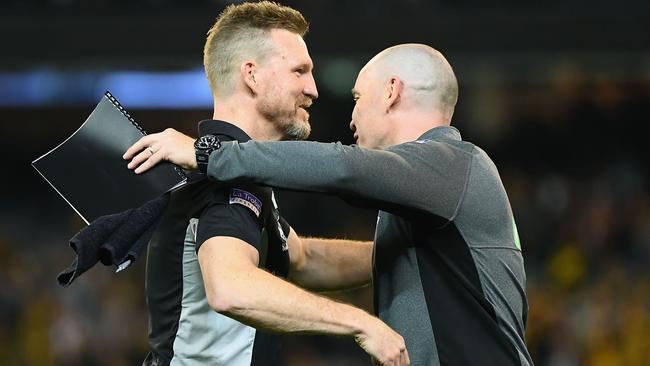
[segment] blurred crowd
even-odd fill
[[[520,229],[527,267],[530,308],[527,336],[529,347],[538,365],[650,365],[650,349],[647,345],[650,326],[650,156],[645,145],[650,134],[650,82],[628,83],[605,78],[584,79],[575,74],[561,73],[548,91],[552,95],[542,97],[534,108],[526,104],[513,114],[513,127],[507,139],[500,143],[500,158],[506,167],[503,176]]]
[[[492,156],[500,170],[514,210],[527,269],[529,305],[527,340],[533,358],[539,366],[608,365],[650,365],[650,265],[650,155],[645,145],[650,134],[650,80],[622,81],[614,78],[581,76],[580,72],[559,69],[547,83],[491,85],[486,93],[475,87],[462,94],[455,122],[465,139],[480,145]],[[144,259],[120,275],[99,264],[67,288],[57,286],[55,276],[72,261],[72,251],[66,247],[67,239],[83,226],[81,221],[43,184],[30,198],[31,205],[10,204],[1,208],[0,246],[0,365],[12,366],[83,365],[121,366],[139,364],[146,354],[147,319],[144,298]],[[350,210],[343,214],[331,214],[334,209],[348,210],[344,204],[328,205],[331,198],[284,194],[284,198],[293,213],[288,215],[305,234],[328,234],[365,239],[372,237],[374,218],[372,212]],[[312,336],[288,336],[282,353],[286,365],[369,365],[369,361],[352,340]],[[371,310],[371,289],[367,288],[333,296]]]

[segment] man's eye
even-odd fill
[[[358,96],[354,96],[353,98],[354,102],[356,102],[360,99],[359,98]]]

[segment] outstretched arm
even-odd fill
[[[244,144],[225,142],[221,149],[211,154],[208,169],[208,176],[215,181],[229,182],[238,179],[250,180],[258,184],[295,190],[334,194],[346,198],[353,198],[365,206],[390,211],[413,210],[432,213],[447,218],[451,217],[456,207],[457,200],[464,187],[463,182],[458,180],[466,175],[458,169],[467,169],[468,165],[454,163],[458,152],[435,143],[430,146],[418,143],[407,143],[384,150],[367,149],[334,143],[301,142],[295,141],[273,142],[250,141]]]
[[[352,336],[363,349],[383,364],[409,365],[408,357],[403,338],[377,318],[356,307],[331,300],[305,291],[257,267],[258,253],[253,247],[240,239],[229,237],[214,237],[209,239],[200,247],[198,256],[205,285],[208,302],[214,310],[253,327],[275,332],[290,333],[307,333]]]
[[[350,289],[368,285],[371,280],[373,243],[369,242],[337,239],[307,238],[299,237],[292,229],[288,239],[289,253],[291,260],[291,269],[289,275],[291,281],[305,288],[315,291],[333,291]]]
[[[333,143],[301,142],[296,141],[274,142],[249,141],[245,143],[224,142],[221,148],[211,154],[208,169],[209,177],[217,181],[228,182],[238,179],[247,179],[259,184],[295,190],[328,193],[358,199],[362,205],[389,211],[413,210],[431,213],[446,219],[452,219],[465,186],[465,179],[469,171],[470,159],[467,153],[451,146],[433,141],[422,143],[415,142],[398,145],[385,150],[375,150]],[[139,173],[147,170],[163,159],[185,168],[197,169],[193,146],[193,139],[169,128],[165,132],[144,137],[125,152],[124,159],[133,159],[128,166]]]

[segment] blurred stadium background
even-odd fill
[[[650,365],[650,152],[650,4],[646,1],[516,1],[440,0],[369,1],[284,1],[302,12],[312,24],[307,39],[321,98],[312,107],[313,140],[352,143],[348,125],[353,104],[349,91],[361,66],[378,51],[397,43],[422,41],[442,51],[454,67],[462,89],[454,122],[465,138],[485,148],[499,166],[518,224],[527,268],[530,309],[527,334],[528,345],[537,365]],[[138,365],[145,355],[147,326],[143,284],[144,260],[118,276],[102,265],[92,269],[68,288],[57,287],[55,276],[73,260],[67,242],[84,224],[28,164],[70,135],[85,119],[105,90],[110,90],[148,131],[158,131],[169,125],[194,135],[196,121],[211,117],[211,99],[201,70],[203,37],[227,1],[133,0],[4,0],[0,5],[0,151],[2,158],[0,225],[0,365]],[[279,198],[282,211],[301,234],[371,239],[376,213],[351,207],[336,198],[282,191]],[[351,340],[311,336],[289,336],[282,354],[286,365],[366,365],[370,362]],[[335,295],[371,310],[371,289]]]

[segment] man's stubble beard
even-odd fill
[[[266,99],[259,104],[258,111],[262,116],[273,124],[276,128],[282,132],[283,136],[282,140],[304,140],[308,138],[311,132],[311,127],[309,121],[309,115],[307,112],[307,118],[303,121],[298,120],[298,107],[296,106],[293,110],[283,109],[278,102],[271,99]]]
[[[308,138],[311,132],[311,127],[307,116],[307,120],[303,122],[295,120],[282,123],[281,127],[282,127],[284,134],[285,140],[304,140]]]

